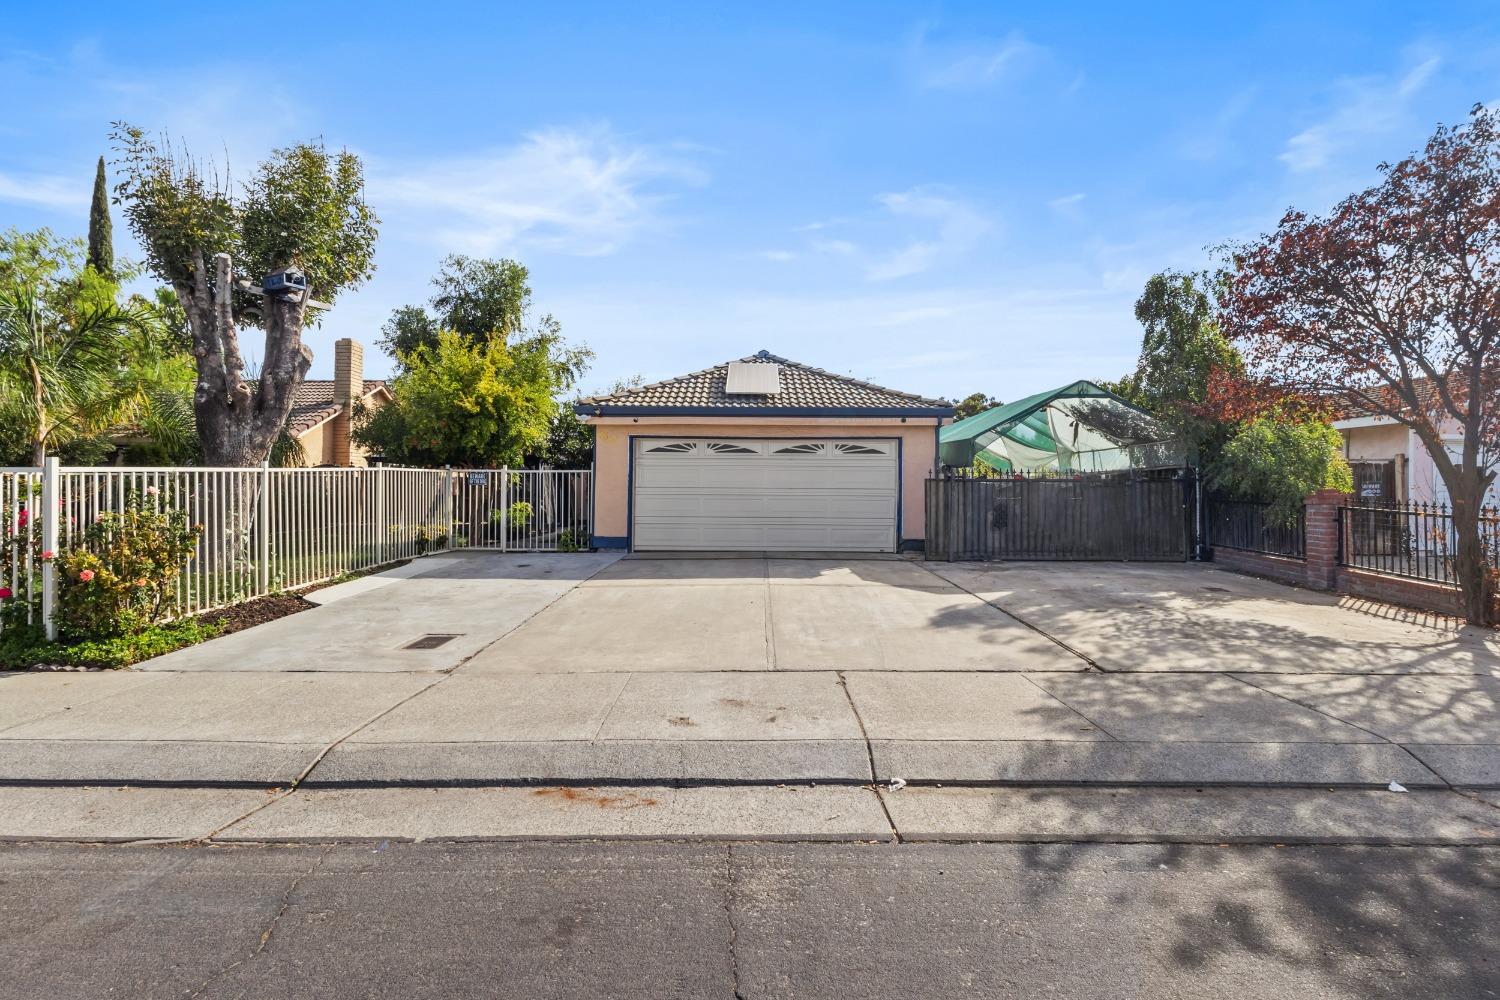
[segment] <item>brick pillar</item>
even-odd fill
[[[1305,499],[1306,530],[1305,537],[1305,586],[1318,590],[1333,590],[1336,584],[1338,565],[1338,509],[1350,496],[1338,490],[1326,489],[1309,494]]]
[[[333,402],[340,406],[340,412],[332,422],[332,463],[338,466],[354,465],[351,440],[353,404],[363,396],[363,351],[361,343],[346,337],[335,342],[335,365],[333,395]]]

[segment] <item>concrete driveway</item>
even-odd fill
[[[5,678],[0,699],[0,781],[356,787],[602,782],[859,784],[902,777],[915,783],[1249,785],[1500,788],[1500,644],[1493,633],[1422,622],[1390,608],[1361,611],[1324,596],[1193,565],[931,565],[903,559],[659,558],[468,553],[439,556],[320,592],[322,606],[115,674],[27,674]],[[452,637],[438,644],[411,644],[429,635]]]
[[[770,671],[1187,672],[1262,674],[1439,674],[1500,676],[1500,635],[1388,606],[1362,604],[1192,564],[1028,563],[994,564],[926,563],[904,559],[622,558],[617,555],[460,553],[436,557],[319,592],[316,609],[154,660],[142,668],[155,671],[329,671],[463,674]],[[411,644],[432,635],[451,637],[428,649]]]

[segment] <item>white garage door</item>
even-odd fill
[[[637,439],[633,477],[633,546],[638,550],[895,551],[898,475],[897,444],[894,440],[704,439],[647,439]]]

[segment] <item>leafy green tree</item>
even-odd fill
[[[1210,275],[1165,272],[1151,276],[1135,306],[1135,314],[1143,329],[1143,341],[1135,372],[1105,387],[1156,416],[1205,464],[1212,464],[1232,429],[1211,410],[1210,386],[1218,373],[1234,374],[1244,369],[1240,357],[1219,328],[1211,293],[1217,280]]]
[[[436,344],[440,327],[435,319],[421,306],[408,305],[397,308],[382,326],[377,345],[393,357],[398,359],[413,352],[419,347],[431,347]]]
[[[322,313],[308,311],[312,298],[331,306],[342,292],[359,286],[371,275],[378,220],[365,201],[361,160],[350,152],[331,153],[320,144],[298,144],[273,151],[236,192],[226,178],[205,172],[186,152],[160,147],[140,129],[118,122],[112,130],[124,176],[115,190],[133,230],[145,248],[149,269],[172,287],[183,309],[196,361],[195,421],[205,460],[212,465],[248,466],[265,459],[286,424],[296,391],[311,364],[311,352],[301,339],[305,324],[317,322]],[[266,275],[288,268],[300,270],[308,281],[308,292],[260,297],[244,287],[258,288]],[[259,378],[248,378],[238,333],[246,325],[265,331]]]
[[[1290,519],[1300,507],[1306,494],[1328,487],[1352,493],[1353,483],[1351,470],[1342,455],[1343,443],[1341,435],[1329,425],[1315,421],[1278,421],[1265,416],[1246,422],[1227,442],[1216,471],[1217,482],[1232,493],[1270,501],[1277,512]]]
[[[76,275],[84,261],[85,246],[81,240],[56,237],[48,228],[24,232],[13,227],[0,234],[0,288],[31,287],[49,295]]]
[[[112,223],[109,210],[109,198],[104,157],[100,156],[98,160],[89,218],[88,237],[88,263],[100,275],[107,278],[114,278],[114,256],[112,240]]]
[[[553,420],[546,442],[537,454],[533,455],[529,463],[560,469],[588,469],[593,462],[594,429],[579,419],[570,402],[561,406]],[[644,384],[642,376],[637,375],[619,380],[597,395],[612,395]]]
[[[558,410],[557,396],[570,388],[587,352],[565,347],[558,339],[544,336],[509,344],[499,339],[473,341],[454,331],[441,331],[434,346],[421,345],[401,358],[403,369],[391,383],[392,401],[363,419],[355,433],[357,442],[395,463],[428,466],[447,465],[472,466],[517,465],[544,445]]]
[[[138,308],[122,308],[112,303],[85,303],[64,311],[32,285],[0,289],[0,408],[6,425],[23,437],[33,465],[41,465],[49,451],[99,433],[126,413],[134,392],[119,377],[127,340],[148,320]]]
[[[967,418],[989,409],[1002,405],[1000,401],[982,392],[976,392],[966,397],[955,405],[955,420]]]
[[[493,339],[511,341],[543,333],[560,334],[560,324],[550,315],[543,316],[532,331],[525,328],[532,302],[528,268],[512,259],[482,259],[452,254],[443,260],[438,274],[431,280],[435,291],[427,308],[411,305],[398,307],[383,327],[379,346],[398,359],[421,346],[434,346],[440,331],[452,331],[469,340],[484,341]]]

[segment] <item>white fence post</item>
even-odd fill
[[[510,480],[508,466],[503,466],[501,472],[501,489],[500,494],[501,500],[499,510],[501,515],[500,522],[501,552],[508,552],[510,537],[510,525],[508,496]]]
[[[262,463],[259,489],[257,499],[256,522],[258,537],[258,595],[267,595],[270,589],[270,525],[271,521],[270,508],[270,466],[268,457]]]
[[[386,561],[385,478],[384,465],[376,465],[374,469],[375,515],[375,562],[378,566]]]
[[[58,628],[55,615],[57,592],[55,560],[60,537],[59,533],[60,521],[64,515],[61,509],[59,482],[59,459],[55,456],[44,458],[42,486],[42,547],[44,555],[42,570],[42,618],[46,640],[50,642],[57,640]]]
[[[444,509],[447,524],[448,540],[448,547],[450,551],[455,547],[454,542],[456,534],[456,508],[454,498],[454,482],[451,467],[446,465],[443,468],[442,482],[443,486]]]

